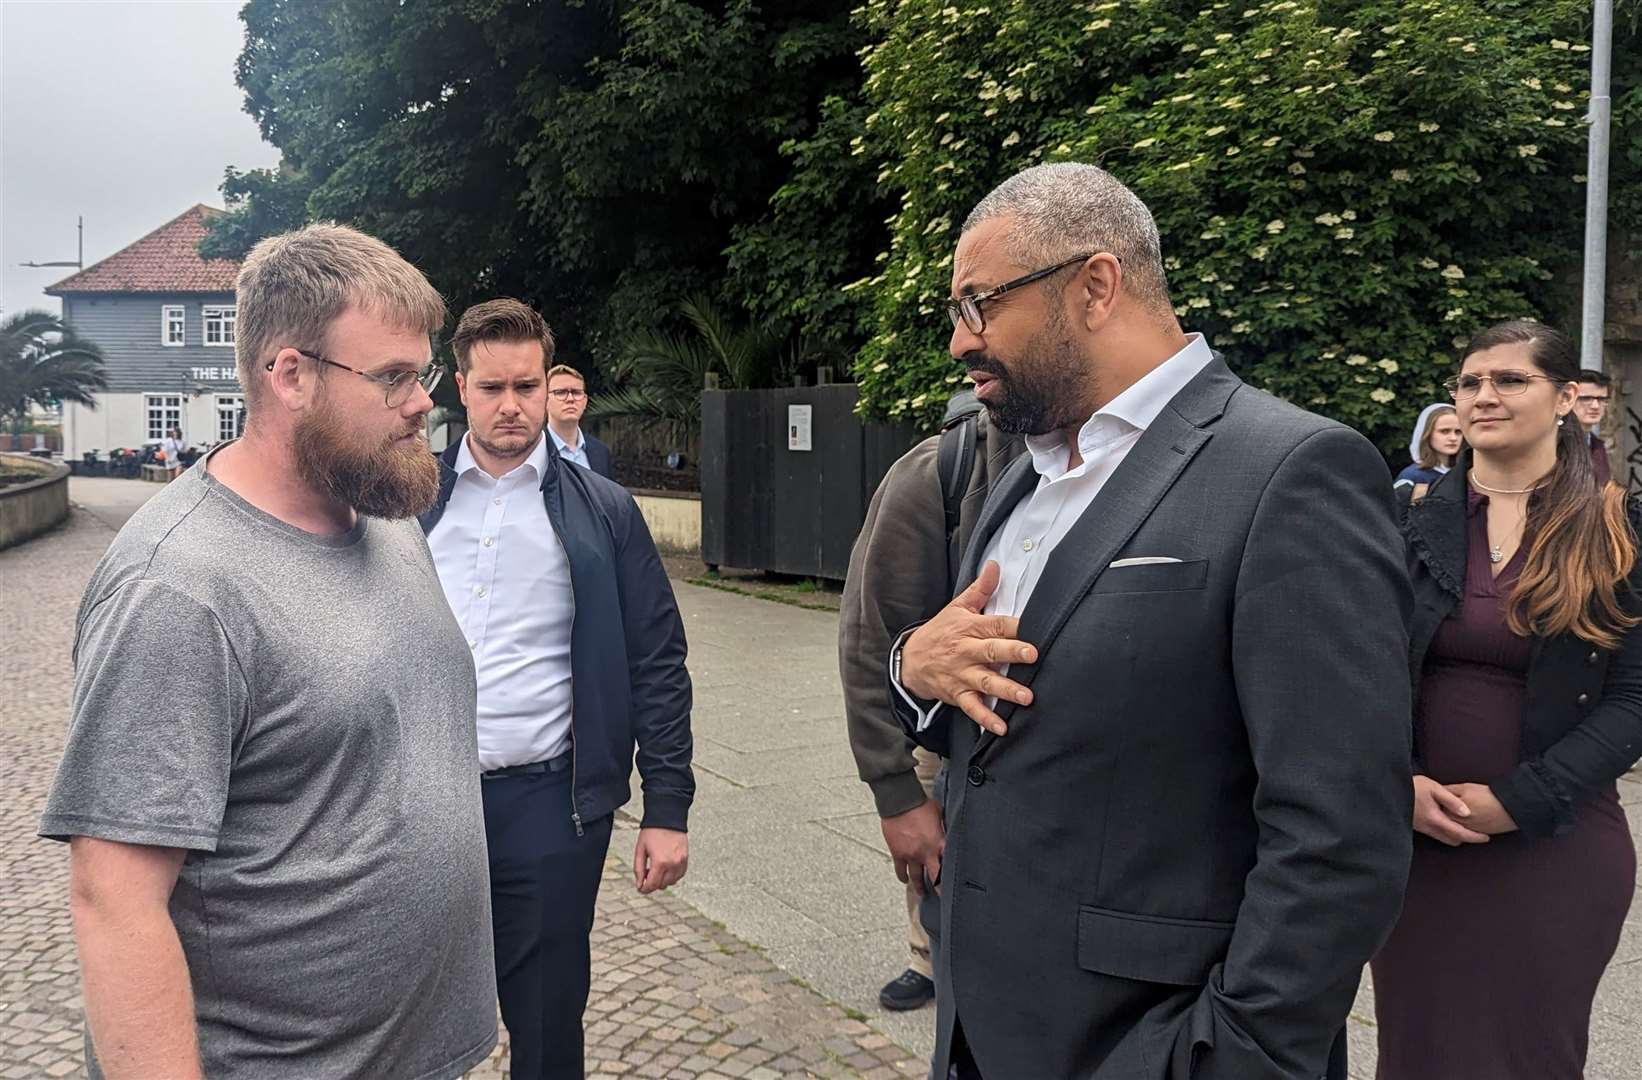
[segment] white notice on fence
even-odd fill
[[[812,405],[789,405],[787,421],[788,429],[788,449],[795,451],[812,451]]]

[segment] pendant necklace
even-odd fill
[[[1521,495],[1530,493],[1535,489],[1531,487],[1526,489],[1501,489],[1490,487],[1477,478],[1473,469],[1470,475],[1470,480],[1473,485],[1484,492],[1500,495]],[[1491,563],[1496,565],[1504,561],[1504,557],[1501,545],[1489,544],[1489,558]]]

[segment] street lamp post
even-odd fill
[[[73,261],[49,261],[43,262],[33,261],[21,262],[20,266],[37,268],[50,267],[73,267],[80,270],[84,270],[83,257],[83,216],[78,216],[77,221],[78,242],[77,247],[77,259]]]
[[[1610,82],[1613,21],[1613,0],[1595,0],[1592,48],[1587,183],[1587,197],[1581,343],[1581,367],[1598,370],[1602,369],[1605,310],[1606,257],[1611,105]]]

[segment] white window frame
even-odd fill
[[[161,344],[166,347],[183,347],[186,343],[186,309],[184,305],[162,305],[162,327]],[[173,321],[175,323],[176,339],[172,340]]]
[[[208,347],[234,347],[237,330],[237,305],[209,305],[202,308],[203,334],[203,344]],[[213,328],[217,331],[219,340],[212,340]]]
[[[226,442],[239,437],[243,433],[239,423],[239,415],[244,405],[244,397],[240,394],[216,394],[215,399],[217,421],[216,428],[217,442]]]
[[[184,396],[180,394],[144,393],[145,428],[147,439],[165,439],[168,428],[175,427],[182,429],[182,421],[185,408]],[[156,431],[156,419],[159,423]]]

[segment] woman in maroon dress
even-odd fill
[[[1583,1074],[1593,996],[1619,937],[1636,881],[1635,853],[1614,781],[1642,755],[1642,573],[1638,573],[1636,532],[1620,487],[1596,488],[1580,425],[1571,416],[1579,374],[1568,338],[1538,323],[1520,320],[1486,330],[1470,343],[1450,387],[1469,449],[1404,519],[1416,605],[1411,628],[1411,670],[1415,683],[1414,855],[1404,911],[1373,965],[1381,1080],[1578,1080]]]

